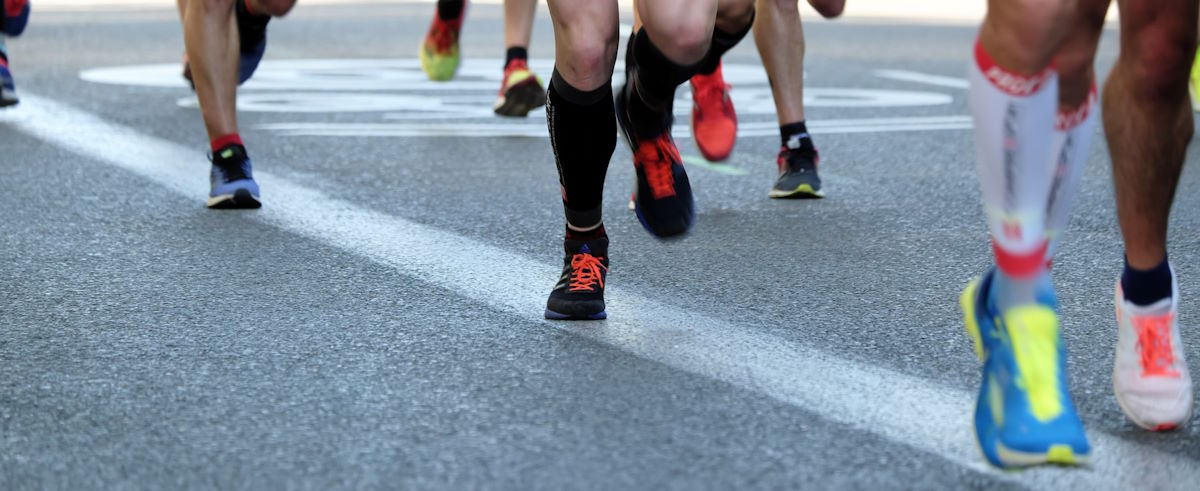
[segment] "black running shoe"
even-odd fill
[[[608,259],[607,255],[608,241],[607,236],[587,241],[564,239],[565,258],[562,276],[550,294],[545,312],[546,319],[563,320],[597,320],[606,318],[605,305],[603,296],[604,284],[608,270]]]
[[[810,145],[802,145],[795,148],[782,147],[777,158],[779,177],[769,194],[769,198],[810,199],[818,199],[824,197],[817,171],[819,156],[817,150]]]
[[[680,155],[670,133],[670,118],[663,122],[665,129],[656,138],[640,139],[633,127],[628,111],[628,98],[633,97],[628,82],[615,97],[616,115],[623,137],[632,150],[636,174],[635,187],[633,193],[636,214],[644,228],[657,238],[664,239],[681,237],[689,231],[694,222],[694,202],[689,180]]]

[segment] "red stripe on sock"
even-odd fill
[[[1097,88],[1094,81],[1087,97],[1078,107],[1064,111],[1060,109],[1056,118],[1056,130],[1061,131],[1066,131],[1074,128],[1081,124],[1088,116],[1097,99]]]
[[[243,145],[243,142],[238,133],[232,133],[213,139],[210,143],[212,151],[215,152],[231,144]]]
[[[1031,277],[1043,268],[1048,266],[1048,262],[1044,257],[1050,242],[1044,241],[1033,251],[1023,254],[1015,254],[1001,249],[993,239],[993,249],[997,266],[1002,272],[1011,277],[1020,279]]]
[[[1033,75],[1021,75],[1006,69],[998,65],[977,40],[975,47],[975,60],[980,70],[993,86],[1009,95],[1021,97],[1028,96],[1039,91],[1054,72],[1054,64]]]
[[[252,16],[258,16],[259,14],[255,12],[255,11],[252,6],[250,0],[245,0],[243,1],[246,12]]]

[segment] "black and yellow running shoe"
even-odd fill
[[[769,198],[786,199],[817,199],[825,197],[817,171],[819,155],[815,147],[810,144],[797,144],[793,147],[789,146],[781,147],[777,160],[779,175],[777,180],[769,194]]]

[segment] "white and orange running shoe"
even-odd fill
[[[1150,431],[1169,431],[1187,423],[1192,411],[1194,396],[1176,318],[1179,292],[1172,268],[1172,297],[1147,306],[1136,305],[1126,300],[1119,279],[1116,288],[1115,302],[1118,325],[1118,338],[1114,363],[1113,380],[1115,396],[1124,414],[1137,425]]]

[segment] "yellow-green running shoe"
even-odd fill
[[[435,14],[434,19],[426,36],[420,46],[420,59],[422,68],[430,79],[436,81],[447,81],[453,78],[460,64],[459,41],[460,32],[466,9],[465,2],[463,7],[460,11],[458,17],[451,20],[444,20]]]

